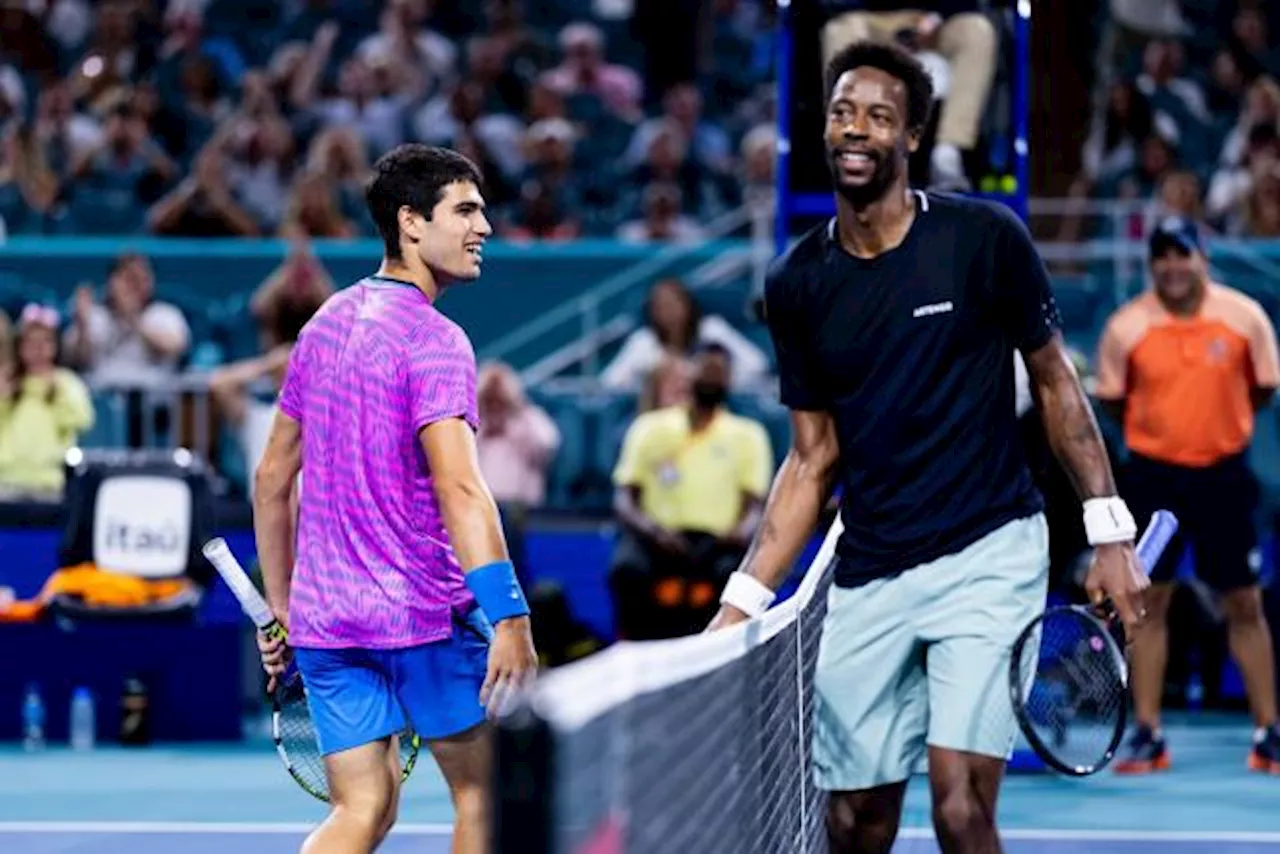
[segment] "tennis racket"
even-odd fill
[[[1128,676],[1123,629],[1109,601],[1100,609],[1079,605],[1051,607],[1023,628],[1013,647],[1009,675],[1013,708],[1021,728],[1032,749],[1047,765],[1068,776],[1089,776],[1108,766],[1124,734],[1128,710]],[[1137,557],[1145,572],[1150,573],[1179,526],[1174,514],[1162,510],[1154,514],[1136,549]]]
[[[292,661],[287,672],[277,678],[275,690],[271,693],[272,711],[272,736],[278,753],[287,771],[304,791],[321,801],[329,803],[330,795],[327,778],[308,704],[304,683]],[[244,612],[266,637],[287,640],[287,632],[274,615],[223,539],[216,538],[206,543],[202,550],[235,595]],[[402,779],[407,779],[415,767],[421,745],[419,736],[407,726],[398,739],[401,755]]]

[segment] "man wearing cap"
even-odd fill
[[[1107,322],[1099,347],[1096,396],[1121,421],[1130,456],[1126,497],[1142,530],[1154,509],[1167,507],[1181,519],[1180,531],[1152,572],[1153,583],[1146,597],[1148,617],[1133,636],[1132,679],[1137,723],[1117,771],[1141,774],[1170,767],[1170,751],[1159,725],[1167,651],[1167,614],[1172,597],[1174,574],[1189,542],[1197,576],[1217,592],[1228,624],[1230,650],[1243,676],[1256,728],[1247,761],[1249,769],[1280,774],[1280,749],[1273,654],[1258,581],[1260,562],[1255,519],[1259,488],[1247,460],[1256,412],[1269,403],[1280,380],[1276,335],[1270,320],[1254,299],[1210,279],[1208,263],[1194,223],[1180,217],[1161,221],[1150,237],[1150,262],[1154,286],[1120,308]]]

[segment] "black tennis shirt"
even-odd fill
[[[792,410],[826,410],[833,416],[839,438],[842,534],[837,546],[836,585],[850,588],[957,552],[1008,522],[1038,513],[1044,505],[1028,468],[1014,409],[1014,349],[1029,353],[1050,342],[1060,323],[1047,272],[1024,225],[1009,208],[988,201],[915,191],[917,214],[903,243],[873,259],[858,259],[839,246],[834,220],[812,230],[771,265],[766,281],[765,312],[777,356],[782,402]]]

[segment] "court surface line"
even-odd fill
[[[235,835],[308,833],[315,823],[289,822],[217,822],[41,821],[2,821],[0,825],[0,834],[54,834],[77,833],[122,834],[216,834]],[[1280,832],[1132,830],[1100,830],[1029,828],[1003,829],[1000,836],[1013,840],[1071,840],[1109,842],[1118,841],[1153,842],[1212,842],[1280,844]],[[441,823],[405,823],[397,825],[393,833],[412,836],[440,837],[452,834],[452,825]],[[900,837],[906,839],[934,839],[934,833],[931,827],[908,827],[900,830]]]

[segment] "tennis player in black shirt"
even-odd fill
[[[1022,222],[999,203],[912,191],[907,184],[909,156],[918,146],[933,98],[929,75],[913,57],[894,46],[857,42],[833,57],[827,69],[826,148],[835,185],[837,216],[805,236],[770,267],[764,307],[777,355],[782,401],[792,412],[792,446],[774,481],[762,524],[739,570],[728,582],[713,629],[764,613],[802,550],[837,483],[843,488],[834,574],[815,678],[814,761],[818,784],[831,792],[827,829],[834,852],[889,852],[897,832],[906,783],[927,749],[937,835],[945,853],[988,854],[1001,850],[995,823],[997,794],[1017,730],[1006,686],[1010,647],[1020,629],[1045,606],[1049,544],[1042,503],[1025,460],[1015,414],[1014,349],[1022,353],[1050,443],[1084,503],[1084,522],[1095,556],[1086,586],[1096,602],[1108,595],[1130,629],[1139,621],[1146,580],[1133,555],[1134,519],[1117,493],[1103,441],[1061,337],[1048,275]]]

